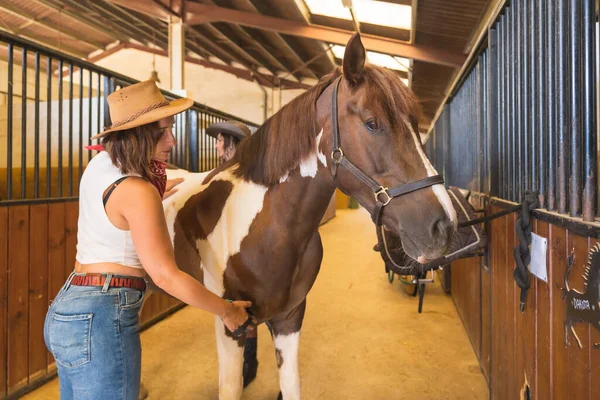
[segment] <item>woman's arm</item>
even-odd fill
[[[208,311],[223,318],[226,326],[232,331],[245,322],[248,317],[245,308],[250,307],[251,302],[241,301],[229,303],[213,293],[195,279],[178,268],[175,261],[173,249],[166,224],[161,200],[154,186],[140,178],[129,178],[119,186],[120,190],[115,190],[113,201],[117,202],[119,211],[128,224],[136,251],[145,270],[150,276],[155,284],[169,294],[188,304]]]

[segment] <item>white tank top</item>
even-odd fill
[[[138,257],[133,244],[130,231],[125,231],[117,228],[110,221],[105,211],[103,203],[103,195],[106,189],[117,180],[125,176],[120,171],[112,162],[107,152],[101,151],[90,161],[83,174],[80,183],[78,228],[76,260],[82,264],[90,264],[104,262],[115,263],[139,269],[143,268]]]

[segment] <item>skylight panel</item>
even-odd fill
[[[353,0],[352,2],[357,18],[360,22],[400,29],[410,30],[412,21],[412,11],[410,6],[384,2],[373,0]],[[350,10],[344,7],[341,0],[304,0],[307,6],[312,14],[347,20],[352,20]]]
[[[409,59],[401,57],[387,55],[385,54],[371,51],[367,51],[367,56],[368,62],[381,66],[392,69],[400,71],[408,71],[410,63]],[[336,58],[343,59],[344,56],[345,46],[337,45],[332,46],[332,50]]]

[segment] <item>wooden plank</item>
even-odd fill
[[[507,395],[507,388],[506,384],[507,376],[507,363],[508,359],[506,353],[508,334],[506,303],[507,302],[506,273],[506,258],[507,228],[508,215],[492,222],[491,226],[493,259],[492,274],[493,307],[492,314],[493,321],[492,332],[492,351],[491,364],[492,370],[491,374],[492,380],[492,398],[497,399],[505,399]],[[499,207],[494,207],[491,211],[496,212],[500,211]]]
[[[38,374],[45,374],[47,370],[47,349],[44,342],[43,329],[45,318],[48,308],[48,237],[48,204],[39,204],[30,206],[29,264],[29,374],[31,379]]]
[[[551,377],[552,379],[551,340],[552,315],[551,310],[551,292],[549,284],[540,281],[537,285],[536,295],[537,297],[537,316],[536,375],[537,375],[533,393],[536,399],[551,399],[552,385]],[[536,231],[538,235],[547,239],[548,248],[547,259],[547,266],[548,282],[552,283],[552,268],[550,268],[550,251],[552,240],[549,234],[549,227],[547,222],[540,221],[536,221]]]
[[[564,333],[565,305],[562,295],[561,289],[564,285],[563,281],[566,264],[567,254],[567,235],[565,229],[550,224],[550,235],[552,239],[552,245],[550,253],[552,276],[551,294],[552,330],[552,377],[553,399],[557,400],[570,398],[568,386],[568,353],[564,343]]]
[[[534,275],[530,275],[530,287],[528,291],[523,314],[519,310],[515,310],[516,318],[516,350],[517,372],[515,376],[517,388],[523,399],[525,396],[526,387],[531,392],[535,385],[535,363],[536,349],[535,345],[536,335],[536,312],[537,306],[536,301],[537,279]],[[516,284],[517,305],[520,301],[520,288]],[[535,230],[535,219],[532,222],[532,229]],[[518,243],[518,237],[515,236],[515,247]]]
[[[70,275],[73,270],[76,259],[77,231],[78,215],[79,205],[77,201],[74,201],[65,203],[65,254],[64,275],[65,279]]]
[[[491,272],[488,267],[487,271],[481,268],[481,348],[480,363],[489,386],[490,380],[490,366],[491,344]]]
[[[590,353],[590,327],[589,323],[583,322],[574,326],[575,331],[581,342],[583,348],[579,348],[577,341],[569,331],[568,362],[568,381],[567,381],[569,396],[574,399],[580,399],[584,400],[589,399],[590,377],[589,375],[590,367],[589,357]],[[589,239],[585,237],[572,234],[568,231],[567,236],[567,249],[574,249],[575,255],[575,263],[568,277],[569,287],[581,293],[585,292],[584,270],[587,260],[589,245]]]
[[[590,372],[591,376],[590,381],[590,399],[600,399],[600,385],[597,383],[600,382],[600,349],[595,349],[590,346]],[[600,346],[600,326],[590,328],[590,345],[594,346],[595,345]],[[590,239],[590,248],[591,248],[598,244],[600,240],[596,239]]]
[[[5,396],[7,392],[7,352],[8,348],[7,339],[8,333],[7,329],[8,311],[7,307],[8,301],[8,287],[7,283],[8,279],[8,207],[0,207],[0,296],[0,397]]]
[[[48,295],[49,306],[65,282],[64,274],[65,266],[65,203],[49,204],[48,221]],[[53,360],[52,355],[48,352],[48,364],[52,364]]]
[[[11,206],[8,211],[9,232],[8,237],[8,258],[9,274],[8,279],[9,283],[8,292],[8,392],[11,393],[19,389],[28,382],[28,326],[29,246],[29,206]]]
[[[504,265],[506,296],[506,322],[508,329],[506,337],[506,367],[507,398],[514,399],[519,398],[518,376],[522,373],[517,370],[518,366],[516,356],[516,338],[517,334],[516,325],[516,315],[519,302],[520,291],[514,280],[514,272],[515,264],[513,254],[517,241],[515,230],[516,221],[518,214],[514,213],[507,216],[507,226],[506,231],[507,239],[505,251],[506,256]]]

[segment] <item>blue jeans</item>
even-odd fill
[[[71,285],[72,274],[53,301],[47,314],[44,327],[44,334],[46,345],[55,358],[59,376],[61,400],[93,400],[97,399],[126,400],[138,400],[140,387],[141,347],[139,332],[138,315],[143,302],[144,291],[128,288],[115,288]]]

